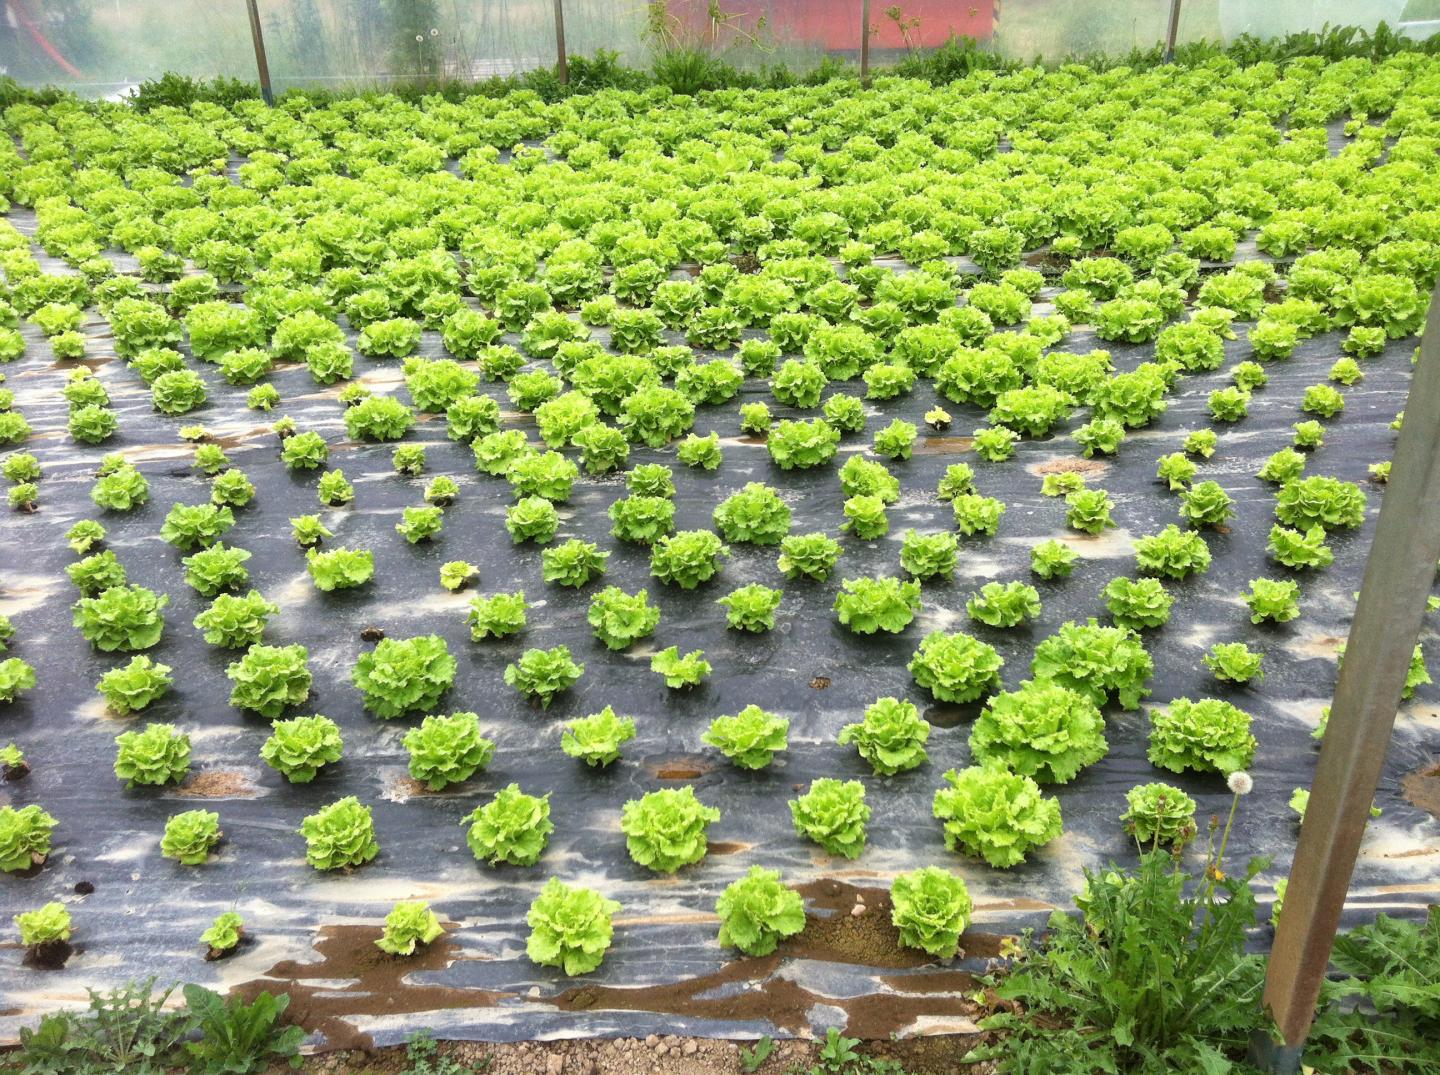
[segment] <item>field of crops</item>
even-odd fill
[[[1082,888],[1084,869],[1133,858],[1137,840],[1201,857],[1238,771],[1254,777],[1227,854],[1272,856],[1265,890],[1285,876],[1344,639],[1440,254],[1440,59],[1403,53],[1386,60],[976,73],[943,87],[895,78],[681,97],[659,87],[544,101],[530,93],[410,104],[389,96],[139,110],[112,104],[11,105],[0,150],[0,445],[11,510],[0,525],[0,905],[6,925],[6,1029],[102,984],[154,975],[292,994],[295,1014],[334,1043],[395,1038],[421,1014],[456,1037],[664,1030],[759,1033],[844,1023],[875,1037],[947,1028],[971,970]],[[1351,898],[1353,908],[1417,909],[1437,898],[1440,846],[1428,766],[1439,716],[1421,643]]]

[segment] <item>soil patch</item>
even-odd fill
[[[1440,819],[1440,765],[1434,765],[1406,775],[1401,781],[1402,792],[1406,801]]]

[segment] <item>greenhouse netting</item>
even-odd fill
[[[804,71],[828,55],[852,61],[859,54],[865,23],[862,0],[446,0],[256,0],[276,90],[294,87],[374,87],[434,79],[473,81],[554,65],[556,56],[556,9],[562,9],[567,49],[572,56],[609,50],[627,64],[644,65],[669,48],[700,47],[743,69],[780,65]],[[181,0],[0,0],[0,71],[26,85],[59,85],[88,96],[112,96],[169,71],[193,77],[255,78],[255,61],[245,0]],[[1007,58],[1024,60],[1148,48],[1166,39],[1171,0],[923,0],[887,5],[868,4],[871,60],[880,65],[962,35]],[[1384,22],[1418,38],[1440,29],[1438,0],[1267,0],[1181,0],[1178,41],[1232,41],[1243,33],[1266,39],[1339,24],[1370,30]]]

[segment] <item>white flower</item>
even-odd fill
[[[1253,789],[1253,780],[1249,773],[1242,770],[1238,770],[1229,774],[1227,781],[1228,786],[1232,793],[1238,796],[1248,795]]]
[[[416,42],[424,42],[424,34],[417,34],[415,38]]]

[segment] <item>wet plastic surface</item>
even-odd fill
[[[62,972],[22,971],[16,947],[0,953],[0,1032],[9,1035],[39,1011],[84,1002],[83,988],[145,977],[296,991],[296,1012],[334,1044],[398,1041],[419,1025],[445,1036],[496,1039],[660,1031],[736,1035],[795,1032],[845,1021],[889,1034],[964,1028],[959,968],[979,969],[991,935],[1039,924],[1081,885],[1081,869],[1133,854],[1117,819],[1131,785],[1165,778],[1196,796],[1202,821],[1230,805],[1223,778],[1166,775],[1146,762],[1146,712],[1107,711],[1110,754],[1058,793],[1066,832],[1020,867],[1005,872],[947,853],[930,802],[945,770],[969,763],[968,730],[979,707],[934,706],[904,667],[925,633],[964,629],[998,647],[1007,690],[1026,677],[1033,647],[1066,620],[1105,615],[1099,589],[1133,568],[1132,539],[1179,521],[1176,498],[1154,479],[1155,459],[1207,424],[1206,397],[1250,351],[1243,339],[1228,343],[1226,369],[1183,380],[1162,419],[1129,436],[1115,459],[1075,462],[1077,414],[1049,439],[1022,442],[1012,461],[987,465],[968,448],[982,412],[944,402],[956,420],[948,435],[926,435],[921,417],[937,398],[927,382],[905,399],[872,405],[866,433],[845,438],[833,467],[783,473],[759,440],[737,438],[739,403],[769,395],[755,380],[729,405],[699,409],[696,432],[721,431],[726,463],[713,475],[677,465],[673,450],[633,449],[630,461],[674,466],[678,528],[709,528],[714,505],[750,480],[776,485],[795,513],[792,532],[839,531],[842,502],[834,469],[894,416],[923,425],[913,460],[890,464],[904,486],[884,540],[845,538],[839,569],[827,584],[782,581],[773,550],[737,544],[718,578],[688,593],[649,577],[648,550],[612,540],[606,510],[625,491],[621,477],[579,479],[558,538],[586,537],[611,553],[607,575],[578,593],[543,584],[537,548],[512,545],[503,525],[509,485],[474,472],[469,447],[445,439],[443,418],[423,415],[406,440],[428,445],[427,475],[402,479],[390,467],[391,446],[346,442],[336,388],[317,389],[303,366],[282,366],[271,378],[285,401],[270,417],[244,409],[244,393],[196,362],[212,391],[208,406],[179,420],[155,414],[141,381],[111,356],[103,321],[87,325],[90,359],[122,419],[116,439],[87,449],[65,436],[64,364],[27,324],[28,354],[5,370],[45,470],[39,513],[0,515],[0,607],[19,629],[11,651],[36,665],[40,686],[0,713],[0,737],[23,747],[35,771],[0,790],[0,802],[40,803],[60,820],[50,861],[35,876],[0,878],[0,918],[59,897],[72,905],[78,952]],[[1252,578],[1284,574],[1264,556],[1274,488],[1253,477],[1266,455],[1288,444],[1302,394],[1341,353],[1331,333],[1266,366],[1270,379],[1197,476],[1222,483],[1239,511],[1228,533],[1206,533],[1215,560],[1208,574],[1170,585],[1177,598],[1170,624],[1145,636],[1156,665],[1150,704],[1183,697],[1223,696],[1253,714],[1260,747],[1231,846],[1232,861],[1271,854],[1262,889],[1285,875],[1298,826],[1286,800],[1310,779],[1317,751],[1310,734],[1329,696],[1381,496],[1365,468],[1390,456],[1390,421],[1403,405],[1413,340],[1396,341],[1371,361],[1306,470],[1362,483],[1370,496],[1365,527],[1332,536],[1334,567],[1302,579],[1301,618],[1283,626],[1253,627],[1240,597]],[[175,430],[203,421],[259,489],[224,540],[252,551],[251,584],[282,607],[265,640],[307,645],[315,686],[298,713],[323,712],[342,726],[346,757],[307,785],[290,785],[257,757],[269,723],[230,707],[224,668],[237,654],[207,646],[190,621],[207,603],[182,582],[181,555],[157,535],[170,504],[203,502],[210,492]],[[939,862],[963,875],[977,904],[970,960],[951,968],[871,966],[864,949],[783,947],[779,956],[736,964],[715,942],[714,898],[753,863],[781,869],[788,883],[885,889],[895,872]],[[441,633],[460,667],[444,711],[475,710],[498,749],[489,770],[438,794],[410,782],[401,737],[414,720],[380,721],[364,712],[349,675],[371,625],[394,637]],[[126,658],[94,652],[71,625],[65,529],[93,514],[134,581],[171,596],[164,639],[149,655],[175,669],[176,689],[137,719],[108,716],[93,684]],[[1401,779],[1429,763],[1440,710],[1428,686],[1401,713],[1351,897],[1352,913],[1417,910],[1440,895],[1440,823],[1402,798]],[[922,611],[901,635],[855,636],[837,624],[831,606],[841,578],[898,573],[901,534],[953,528],[935,487],[946,465],[973,464],[979,489],[1009,505],[996,538],[966,540],[954,581],[925,586]],[[623,904],[610,953],[597,973],[570,981],[525,959],[525,908],[550,875],[599,888]],[[659,787],[688,784],[720,811],[708,858],[668,879],[631,863],[618,825],[622,802]],[[530,793],[552,792],[553,839],[537,868],[492,868],[473,861],[459,820],[512,780]],[[866,852],[853,862],[829,858],[794,832],[786,802],[819,775],[863,780],[873,810]],[[897,777],[879,778],[835,735],[880,695],[912,698],[935,724],[926,765]],[[351,793],[373,807],[381,855],[349,876],[321,875],[305,865],[301,818]],[[115,734],[144,721],[173,721],[193,737],[193,774],[179,788],[125,790],[112,773]],[[760,773],[739,771],[699,740],[710,719],[755,702],[791,719],[789,751]],[[318,510],[340,544],[375,550],[376,579],[360,592],[321,594],[311,585],[287,519]],[[354,507],[321,511],[313,491],[317,472],[287,473],[269,424],[281,413],[322,434],[358,491]],[[653,638],[614,654],[593,638],[585,619],[590,592],[606,584],[647,589],[663,615]],[[525,648],[565,643],[587,670],[577,686],[542,712],[502,683],[502,668]],[[393,902],[425,898],[455,927],[449,940],[414,964],[391,961],[369,945]],[[638,735],[615,766],[594,771],[560,752],[560,726],[608,705],[637,719]],[[1117,528],[1093,538],[1065,530],[1065,502],[1040,495],[1040,473],[1074,463],[1114,497]],[[1038,623],[1005,632],[970,623],[964,601],[988,579],[1035,581],[1045,606]],[[185,868],[159,855],[165,818],[199,805],[219,812],[226,841],[208,866]],[[97,459],[122,450],[151,480],[150,504],[131,515],[97,514],[87,495]],[[472,643],[464,620],[471,595],[522,589],[534,604],[527,631],[509,640]],[[434,474],[455,476],[462,491],[436,540],[411,547],[393,528]],[[785,588],[775,630],[760,636],[727,631],[718,596],[751,581]],[[1266,651],[1264,683],[1227,690],[1200,662],[1211,643],[1235,639]],[[671,645],[704,649],[716,672],[693,693],[671,692],[649,668],[650,654]],[[197,936],[221,910],[239,910],[255,942],[224,962],[204,963]],[[1083,557],[1071,579],[1046,584],[1029,575],[1029,547],[1051,535],[1071,542]],[[404,392],[398,361],[356,358],[357,374],[374,389]],[[439,565],[458,558],[479,565],[479,580],[454,596],[439,588]],[[534,432],[531,418],[511,413],[501,385],[488,384],[512,427]],[[1120,368],[1133,368],[1152,347],[1110,347]],[[1105,346],[1077,329],[1065,349]],[[842,916],[854,894],[846,888],[828,910]],[[424,353],[440,354],[436,333],[425,333]],[[625,998],[612,989],[660,986]]]

